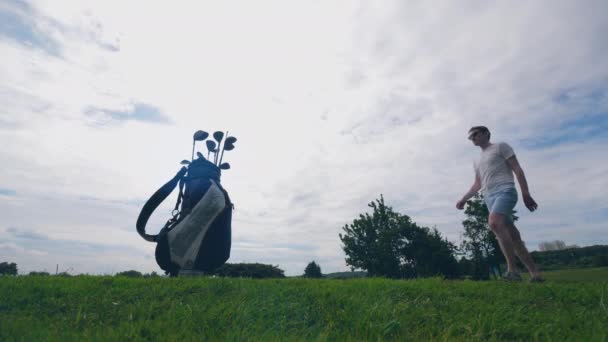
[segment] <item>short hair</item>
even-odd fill
[[[470,128],[468,132],[469,134],[475,131],[478,131],[483,133],[487,133],[489,138],[491,135],[491,134],[489,130],[486,126],[475,126],[471,128]]]

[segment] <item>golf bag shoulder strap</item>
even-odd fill
[[[145,227],[147,222],[153,212],[169,195],[175,188],[180,180],[183,178],[187,171],[187,167],[182,167],[176,175],[168,182],[155,192],[145,204],[141,211],[137,220],[136,227],[139,234],[141,236],[146,240],[152,242],[156,242],[157,235],[145,234]]]

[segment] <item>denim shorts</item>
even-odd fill
[[[518,198],[517,190],[514,188],[507,188],[490,194],[486,194],[484,197],[485,202],[489,212],[490,213],[504,214],[508,223],[513,223],[512,212],[517,202]]]

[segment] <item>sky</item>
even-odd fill
[[[128,270],[161,272],[154,259],[154,246],[136,234],[135,221],[145,201],[180,169],[179,161],[190,158],[194,131],[227,131],[239,140],[223,157],[233,168],[222,173],[222,182],[234,203],[231,263],[263,263],[278,266],[289,276],[301,275],[309,261],[316,261],[324,273],[349,270],[339,237],[343,227],[371,208],[366,205],[382,195],[388,205],[420,225],[437,228],[446,239],[459,244],[465,215],[454,206],[474,181],[473,163],[481,151],[466,139],[469,127],[483,125],[490,127],[493,142],[505,141],[513,147],[540,209],[532,214],[518,201],[519,228],[529,250],[537,250],[539,242],[557,240],[581,246],[608,244],[608,167],[606,149],[608,137],[608,2],[604,1],[329,1],[102,1],[0,0],[0,261],[15,262],[23,275],[31,271],[107,274]],[[176,199],[175,192],[153,213],[146,230],[155,234],[169,218]]]

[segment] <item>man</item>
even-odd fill
[[[525,206],[532,212],[537,209],[538,205],[530,195],[526,178],[511,147],[507,144],[502,142],[494,144],[490,142],[491,133],[486,126],[475,126],[470,129],[468,139],[481,148],[481,153],[479,161],[475,163],[475,180],[469,191],[456,203],[456,208],[460,210],[464,209],[465,203],[480,189],[489,212],[488,220],[490,228],[495,234],[507,263],[507,272],[504,278],[511,281],[521,281],[521,277],[515,268],[515,254],[530,272],[530,282],[540,282],[544,281],[538,269],[521,238],[520,234],[513,221],[511,214],[518,197],[514,181],[513,172],[515,174],[519,183]]]

